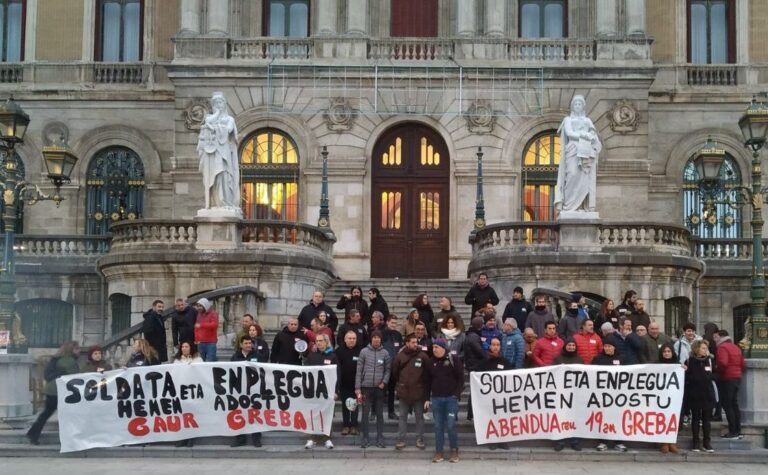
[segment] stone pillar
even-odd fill
[[[195,35],[200,33],[201,0],[182,0],[180,4],[181,29],[180,33],[182,34]]]
[[[458,0],[458,11],[457,32],[459,36],[476,36],[476,31],[475,25],[476,23],[476,0]]]
[[[337,24],[337,0],[317,0],[317,35],[335,35],[337,32],[336,28]]]
[[[507,16],[506,11],[506,0],[487,0],[486,7],[485,32],[487,36],[504,36],[505,32],[505,24]]]
[[[368,0],[354,0],[347,3],[347,33],[360,36],[365,36],[368,32],[367,24],[368,24]]]
[[[30,377],[30,370],[35,364],[34,358],[28,354],[2,354],[0,358],[0,381],[4,381],[0,386],[0,420],[33,416],[32,393],[29,385]]]
[[[207,16],[208,23],[207,34],[212,35],[225,36],[229,34],[229,0],[209,0]]]
[[[617,7],[616,0],[596,0],[596,21],[597,19],[596,32],[597,36],[616,36],[618,28]]]
[[[626,3],[626,15],[627,19],[626,26],[628,35],[646,35],[646,0],[632,0],[627,2]]]

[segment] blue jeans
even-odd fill
[[[444,431],[447,429],[450,448],[458,450],[458,444],[456,427],[456,423],[458,411],[458,399],[453,395],[448,397],[432,397],[432,410],[434,419],[435,441],[435,449],[436,453],[442,453],[444,449]]]
[[[217,362],[217,357],[216,353],[217,349],[217,343],[204,343],[202,342],[198,344],[198,351],[203,361],[208,362]]]

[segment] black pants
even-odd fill
[[[695,443],[699,441],[700,430],[703,429],[703,445],[709,445],[711,441],[711,420],[714,407],[714,403],[711,404],[702,404],[698,405],[694,404],[689,404],[692,416],[691,426],[693,442]]]
[[[395,394],[396,382],[394,378],[390,377],[387,389],[387,404],[388,414],[393,414],[395,411],[394,401],[395,399]]]
[[[352,398],[356,398],[354,388],[349,389],[341,388],[340,392],[342,411],[343,423],[343,427],[358,427],[358,417],[359,409],[355,409],[355,411],[348,411],[346,404],[346,400],[351,397]]]
[[[722,407],[725,412],[728,423],[728,432],[735,435],[740,434],[741,430],[740,411],[738,404],[738,394],[740,382],[739,380],[723,380],[719,382],[720,388],[720,399]]]
[[[254,432],[256,433],[251,433],[251,439],[252,443],[256,443],[261,442],[262,433],[258,432]],[[237,441],[244,444],[246,442],[247,438],[247,434],[240,434],[236,436],[235,436]]]
[[[468,397],[467,404],[467,420],[473,420],[473,410],[472,405],[471,392]],[[471,381],[471,375],[472,371],[469,371],[468,373],[470,381]]]
[[[27,433],[32,440],[37,440],[39,437],[45,424],[57,409],[57,403],[58,399],[57,396],[46,396],[44,410],[38,417]]]
[[[369,421],[371,409],[375,410],[376,418],[376,425],[377,441],[383,441],[383,427],[384,423],[383,416],[383,410],[385,395],[383,389],[377,387],[373,388],[362,388],[362,392],[364,397],[361,429],[364,440],[369,440]]]

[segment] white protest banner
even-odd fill
[[[337,378],[336,366],[315,366],[307,367],[243,362],[231,363],[222,362],[185,365],[163,365],[65,376],[57,379],[59,422],[61,453],[92,448],[164,441],[173,441],[206,436],[226,436],[276,430],[330,435],[334,407],[334,394]]]
[[[531,369],[490,372],[475,372],[471,374],[471,394],[477,443],[481,444],[533,439],[559,439],[573,437],[612,440],[676,443],[683,394],[684,378],[683,368],[677,365],[648,364],[624,366],[562,365]]]

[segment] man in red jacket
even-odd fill
[[[205,362],[217,362],[216,353],[218,337],[217,333],[219,317],[217,313],[212,307],[212,303],[207,298],[201,298],[195,303],[198,313],[196,320],[194,333],[195,339],[200,355]]]
[[[723,438],[736,439],[742,439],[741,431],[740,410],[738,404],[738,392],[741,378],[746,365],[745,360],[739,347],[733,343],[726,330],[721,330],[712,336],[717,346],[716,363],[719,379],[720,401],[728,422],[728,432],[722,435]]]
[[[553,364],[555,358],[561,354],[564,344],[563,340],[557,335],[557,327],[555,322],[550,320],[545,323],[545,329],[544,336],[539,339],[536,344],[533,351],[532,358],[537,367],[549,366]]]
[[[593,359],[602,352],[603,348],[602,338],[594,333],[594,322],[591,320],[584,320],[581,324],[581,332],[574,335],[574,340],[576,344],[578,356],[582,358],[584,364],[590,364]]]

